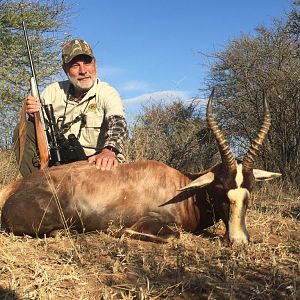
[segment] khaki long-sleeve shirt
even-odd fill
[[[78,138],[87,156],[93,155],[94,153],[107,146],[111,146],[121,153],[123,152],[123,147],[127,137],[127,126],[125,118],[124,108],[119,94],[116,90],[108,84],[97,79],[92,87],[84,96],[80,101],[76,101],[70,94],[70,82],[66,81],[56,82],[46,87],[41,96],[43,104],[52,104],[56,120],[59,127],[65,127],[64,134],[67,138],[72,132]]]

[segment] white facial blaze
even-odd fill
[[[238,189],[241,185],[243,181],[242,166],[242,164],[238,164],[237,167],[236,183],[238,187]]]
[[[229,238],[230,242],[236,243],[238,244],[243,243],[247,243],[249,239],[249,235],[246,227],[246,223],[245,218],[246,214],[247,202],[250,196],[249,190],[241,187],[242,181],[243,183],[242,165],[237,165],[237,171],[236,180],[237,188],[229,190],[227,194],[230,202],[229,221]]]

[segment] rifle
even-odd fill
[[[40,169],[43,169],[49,166],[64,164],[80,160],[86,160],[87,158],[82,146],[74,134],[70,134],[66,139],[57,126],[52,105],[53,104],[46,105],[41,103],[40,93],[39,92],[31,52],[25,21],[22,21],[23,28],[31,70],[31,75],[30,84],[32,96],[37,100],[41,108],[38,112],[34,113],[35,130],[40,159]],[[47,117],[44,116],[44,110]]]
[[[47,135],[47,129],[45,125],[45,119],[43,114],[41,100],[36,77],[35,70],[32,58],[31,51],[29,43],[25,21],[22,21],[23,30],[26,43],[29,60],[30,64],[31,72],[30,86],[32,95],[37,101],[40,105],[41,109],[40,108],[39,112],[34,113],[34,118],[36,137],[39,152],[40,162],[40,169],[43,169],[47,167],[50,159],[50,150]]]

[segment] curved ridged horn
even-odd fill
[[[264,117],[261,128],[260,129],[257,136],[253,141],[246,154],[243,160],[243,168],[251,170],[253,169],[254,163],[260,149],[266,137],[271,124],[271,118],[269,110],[268,104],[265,97],[264,98]]]
[[[223,165],[226,169],[231,170],[235,170],[236,168],[235,160],[229,146],[227,141],[217,124],[212,115],[212,101],[214,93],[214,89],[213,89],[209,98],[207,106],[207,111],[206,115],[207,119],[207,122],[212,131],[217,142],[217,143],[222,160]]]

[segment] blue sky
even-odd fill
[[[271,26],[274,18],[284,18],[291,8],[294,0],[208,0],[204,1],[198,0],[86,0],[78,1],[68,0],[73,6],[70,35],[75,38],[79,38],[87,40],[93,48],[97,59],[99,77],[113,86],[119,91],[124,102],[127,115],[131,117],[139,111],[141,103],[148,103],[150,99],[170,99],[178,97],[183,99],[187,99],[198,96],[198,89],[204,86],[206,77],[212,60],[199,53],[211,54],[223,50],[229,41],[239,37],[243,34],[254,34],[256,26],[260,25]]]

